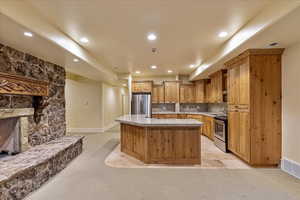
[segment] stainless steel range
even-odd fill
[[[228,152],[228,139],[227,122],[227,116],[223,115],[225,116],[216,116],[215,119],[215,127],[214,142],[216,146],[224,152]]]

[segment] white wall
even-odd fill
[[[68,75],[66,81],[65,95],[66,97],[66,116],[67,130],[70,132],[101,132],[107,129],[116,124],[114,121],[116,118],[124,113],[128,113],[128,101],[127,105],[123,106],[123,96],[128,97],[128,90],[122,87],[115,87],[107,84],[86,79],[78,76]]]
[[[300,42],[286,49],[283,56],[282,78],[283,84],[282,83],[283,93],[283,142],[282,140],[283,148],[283,161],[291,161],[288,166],[292,166],[294,163],[294,169],[290,168],[284,169],[295,175],[300,175],[300,168],[295,169],[300,166],[300,131],[299,127],[300,123],[300,69]]]
[[[99,83],[85,79],[80,79],[76,80],[72,79],[66,79],[66,86],[65,90],[66,102],[66,121],[68,129],[79,129],[88,128],[99,129],[103,127],[101,117],[102,117],[101,112],[101,87],[100,83]]]
[[[103,123],[104,127],[110,127],[114,125],[115,124],[114,120],[118,117],[122,115],[123,115],[123,107],[122,109],[123,104],[122,100],[123,96],[124,96],[128,98],[128,94],[127,89],[124,88],[111,86],[107,84],[103,83],[102,85],[102,89],[103,97],[102,95],[103,103]],[[128,112],[128,108],[125,108],[125,112],[129,113]]]

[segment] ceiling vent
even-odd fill
[[[151,49],[152,53],[156,54],[157,52],[157,48],[152,48],[152,51]]]

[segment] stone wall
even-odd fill
[[[39,123],[34,123],[33,117],[29,117],[29,137],[28,135],[29,144],[33,146],[44,143],[57,138],[64,136],[66,132],[65,115],[65,98],[64,94],[65,78],[65,71],[63,67],[54,64],[43,60],[26,53],[11,48],[0,43],[0,72],[23,76],[40,80],[44,80],[49,82],[49,97],[43,97],[42,103],[48,104],[42,111],[43,115]],[[33,97],[20,95],[0,95],[0,108],[28,108],[33,107]]]

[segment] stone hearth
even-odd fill
[[[66,167],[68,163],[78,156],[82,151],[82,143],[83,137],[79,136],[64,136],[64,137],[48,142],[44,144],[35,146],[26,151],[16,155],[17,156],[10,156],[0,159],[0,200],[21,200],[27,195],[40,187],[53,176]]]

